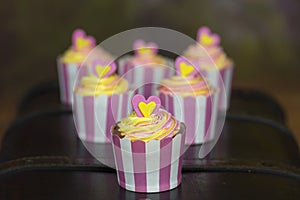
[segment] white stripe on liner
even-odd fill
[[[147,143],[146,144],[146,164],[147,178],[146,176],[147,184],[147,191],[150,192],[159,191],[159,185],[160,165],[160,141],[158,140],[153,140]]]
[[[214,94],[214,98],[212,104],[213,102],[212,107],[212,115],[210,127],[210,140],[213,140],[215,138],[216,134],[216,130],[218,110],[219,94],[219,92],[215,92]]]
[[[173,95],[174,114],[175,118],[178,118],[176,119],[182,122],[184,122],[184,101],[182,97],[178,95]]]
[[[121,149],[123,166],[125,179],[126,188],[129,190],[135,190],[134,171],[133,164],[132,153],[131,144],[130,140],[126,139],[122,139],[121,141],[120,139],[120,147]]]
[[[233,67],[231,66],[227,69],[226,70],[224,80],[226,95],[226,100],[227,100],[226,104],[226,108],[230,107],[229,106],[230,100],[231,84],[231,81],[233,73]]]
[[[113,116],[117,119],[114,121],[118,122],[122,117],[122,105],[124,94],[120,94],[118,100],[119,101],[118,104],[118,109],[117,116]]]
[[[94,122],[95,129],[94,136],[94,140],[98,142],[106,142],[106,131],[107,119],[108,99],[109,97],[105,95],[100,95],[96,97],[95,98],[94,107],[94,111],[95,115]]]
[[[75,107],[77,115],[77,124],[78,122],[76,129],[77,127],[77,132],[80,138],[84,140],[85,138],[86,140],[86,136],[85,119],[83,99],[84,97],[80,94],[76,93],[76,103]]]
[[[196,97],[196,116],[195,127],[196,131],[195,138],[195,143],[202,143],[204,142],[205,130],[206,112],[206,105],[207,97],[205,96],[200,96]]]
[[[182,135],[180,134],[173,139],[172,144],[172,152],[171,161],[170,178],[170,189],[176,187],[178,183],[177,184],[178,169],[180,153],[181,141]]]
[[[79,66],[76,64],[69,64],[71,65],[67,66],[68,84],[69,92],[68,97],[69,95],[69,99],[71,103],[72,106],[73,102],[73,93],[75,84],[76,74],[78,70]]]
[[[143,87],[145,83],[145,77],[144,79],[145,73],[144,75],[145,71],[145,68],[142,66],[138,66],[133,69],[134,71],[134,86],[139,87],[138,91],[140,95],[141,94],[144,94],[144,89]]]

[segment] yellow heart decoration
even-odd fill
[[[205,45],[209,45],[208,46],[212,44],[214,42],[214,38],[206,34],[203,34],[201,38],[201,44]]]
[[[105,66],[97,65],[96,68],[96,70],[100,78],[106,75],[111,69],[112,68],[108,65],[109,66]]]
[[[138,105],[138,107],[144,117],[148,117],[152,114],[156,107],[157,106],[155,102],[153,101],[150,102],[146,104],[145,102],[140,102]]]
[[[141,55],[150,54],[152,53],[152,49],[150,48],[142,48],[138,49],[138,50]]]
[[[79,37],[78,39],[77,37],[76,44],[77,48],[80,50],[90,46],[90,41],[81,37]]]
[[[180,74],[185,77],[192,73],[194,71],[194,67],[191,65],[187,65],[186,63],[182,62],[179,64],[180,72]]]

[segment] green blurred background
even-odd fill
[[[0,38],[2,62],[0,70],[1,75],[0,84],[1,91],[0,138],[3,133],[15,116],[16,107],[22,96],[33,86],[48,80],[57,80],[56,63],[56,57],[70,46],[72,31],[76,28],[83,28],[90,35],[94,35],[99,43],[112,35],[128,29],[147,26],[153,26],[164,27],[176,30],[195,38],[197,30],[201,25],[206,25],[221,36],[223,46],[226,52],[234,61],[236,65],[233,83],[234,87],[259,89],[273,95],[282,105],[287,113],[289,127],[296,133],[296,137],[300,145],[300,68],[299,64],[300,42],[299,38],[300,32],[299,20],[300,16],[300,2],[296,0],[208,0],[201,1],[191,0],[130,0],[126,1],[110,0],[72,0],[57,1],[19,0],[5,1],[1,0],[0,13],[1,28]]]

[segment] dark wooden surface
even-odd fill
[[[183,175],[182,184],[177,188],[168,192],[149,194],[133,193],[120,188],[117,183],[116,175],[114,170],[105,166],[98,161],[86,150],[81,141],[77,138],[72,113],[53,99],[46,107],[43,103],[45,98],[54,97],[56,93],[39,96],[27,101],[20,108],[20,117],[8,130],[4,138],[0,154],[0,199],[115,199],[249,199],[300,199],[300,163],[297,145],[292,134],[284,125],[285,120],[281,109],[275,102],[266,95],[253,91],[233,90],[232,105],[226,120],[220,139],[213,150],[204,160],[198,158],[199,145],[191,146],[185,153],[183,163]],[[111,155],[111,145],[98,144],[96,147],[104,151],[107,155]],[[248,109],[252,107],[263,108],[258,110]],[[273,116],[268,120],[267,116]]]

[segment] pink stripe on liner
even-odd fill
[[[63,94],[64,94],[62,99],[63,101],[63,103],[68,103],[70,102],[69,97],[69,93],[68,78],[67,64],[63,63],[61,67],[62,67],[63,77],[63,89],[64,87],[63,91],[64,90]]]
[[[126,188],[126,183],[125,179],[123,163],[122,158],[122,154],[120,144],[120,140],[118,136],[112,136],[113,143],[115,152],[115,156],[116,166],[117,172],[118,170],[119,183],[122,187]]]
[[[160,164],[159,183],[160,191],[164,191],[170,189],[170,177],[171,167],[172,149],[172,138],[167,138],[160,141]]]
[[[77,99],[78,98],[76,92],[74,95],[74,106],[75,104],[73,111],[75,119],[75,123],[76,127],[75,126],[77,133],[78,131],[78,137],[79,135],[80,127],[79,122],[78,111],[75,106],[78,104]]]
[[[174,96],[170,95],[168,95],[168,112],[170,112],[173,116],[174,114]]]
[[[94,141],[94,131],[95,133],[94,126],[95,128],[94,123],[95,123],[94,114],[95,110],[94,109],[94,97],[92,96],[85,96],[84,98],[83,96],[84,116],[86,132],[86,140],[90,141]]]
[[[165,104],[166,98],[166,96],[161,93],[159,93],[159,97],[161,101],[161,105],[162,105],[164,109],[168,110],[168,108],[166,106],[166,102]]]
[[[147,98],[152,95],[152,91],[153,83],[152,83],[153,81],[154,69],[153,69],[149,67],[145,67],[143,71],[144,71],[144,74],[145,80],[142,86],[143,88],[144,86],[144,94],[145,98]]]
[[[122,111],[121,115],[122,119],[124,116],[125,118],[128,112],[127,108],[128,110],[128,96],[130,96],[126,93],[127,94],[123,94],[122,107]]]
[[[215,95],[211,95],[206,99],[206,103],[205,120],[205,126],[204,141],[208,141],[210,137],[211,131],[210,125],[211,126],[214,124],[211,124],[212,110],[212,102],[214,97],[213,96]]]
[[[107,97],[108,99],[106,107],[107,106],[106,126],[106,130],[105,134],[106,138],[106,141],[111,141],[110,138],[110,131],[111,127],[115,124],[115,120],[118,108],[118,95],[114,95]]]
[[[146,171],[146,157],[145,153],[146,149],[146,143],[141,141],[136,141],[131,143],[132,153],[133,164],[134,174],[135,186],[135,190],[139,192],[147,192],[147,188]]]
[[[196,99],[193,97],[185,97],[184,99],[183,97],[184,111],[184,121],[186,125],[186,144],[190,144],[194,143],[196,135],[194,134],[201,134],[197,132],[196,131],[196,109]]]

